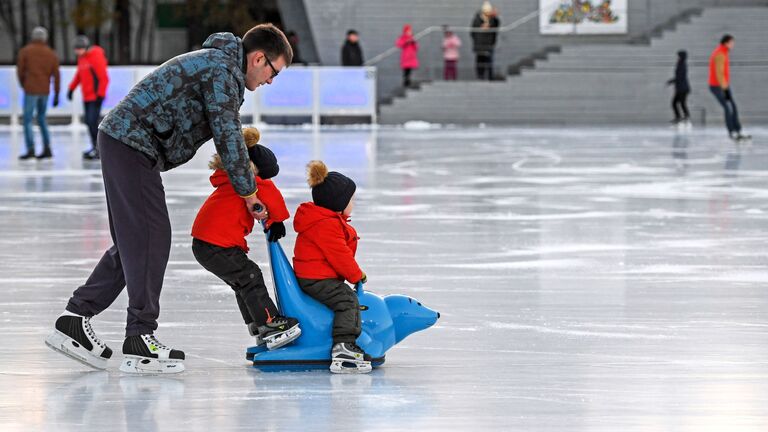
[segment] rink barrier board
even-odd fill
[[[262,116],[310,116],[313,124],[320,124],[320,116],[370,116],[372,123],[376,123],[376,67],[350,67],[292,66],[281,71],[279,77],[274,79],[271,85],[261,85],[254,93],[246,90],[240,112],[241,116],[250,116],[255,124],[261,122]],[[103,106],[103,113],[107,112],[119,103],[140,80],[154,70],[157,66],[109,66],[109,84]],[[16,76],[16,67],[3,65],[0,69],[0,117],[9,117],[11,126],[18,126],[23,110],[24,93]],[[66,99],[67,89],[77,69],[73,66],[62,66],[60,70],[61,82],[58,107],[52,107],[52,96],[48,102],[48,116],[71,117],[71,125],[79,125],[83,110],[81,91],[75,90],[72,101]]]

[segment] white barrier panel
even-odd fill
[[[319,124],[320,115],[349,115],[370,116],[372,122],[376,123],[376,69],[372,67],[296,67],[284,69],[271,85],[264,85],[254,92],[245,91],[245,100],[241,108],[241,115],[251,115],[254,122],[259,122],[262,115],[286,115],[311,116],[314,124]],[[136,83],[153,70],[156,66],[110,66],[108,70],[110,81],[103,109],[105,113],[122,100]],[[22,114],[24,94],[18,83],[15,67],[0,67],[0,116],[11,117],[11,125],[18,125],[17,116]],[[80,90],[75,90],[72,102],[66,99],[67,89],[76,68],[72,66],[60,67],[61,78],[61,88],[58,107],[52,107],[52,97],[49,101],[49,116],[72,116],[72,124],[78,124],[83,109]]]

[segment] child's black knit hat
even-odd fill
[[[354,181],[340,173],[333,171],[329,172],[325,164],[321,161],[314,160],[307,165],[308,183],[312,190],[312,195],[314,203],[319,206],[337,212],[343,211],[347,206],[351,200],[356,190],[356,185]]]
[[[243,129],[243,135],[248,151],[249,157],[258,170],[257,175],[261,178],[266,180],[276,176],[279,172],[279,166],[276,157],[272,151],[268,148],[259,144],[260,132],[255,128],[250,127]]]

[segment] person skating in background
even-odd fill
[[[418,51],[419,47],[418,42],[414,39],[411,24],[405,24],[401,35],[396,42],[396,46],[401,49],[400,62],[400,66],[403,72],[403,86],[407,88],[411,86],[411,75],[413,70],[419,68]]]
[[[256,346],[266,344],[268,349],[276,349],[297,339],[301,333],[297,319],[282,316],[269,296],[261,270],[257,264],[247,257],[249,249],[245,237],[253,231],[254,217],[232,185],[219,155],[214,156],[208,167],[215,170],[209,179],[216,190],[211,194],[199,210],[192,227],[192,248],[195,258],[202,266],[225,282],[234,290],[238,307],[251,335],[256,337]],[[256,128],[245,128],[242,133],[256,175],[255,180],[258,188],[257,197],[264,203],[268,215],[265,232],[269,232],[268,241],[274,242],[285,236],[284,221],[290,217],[282,195],[271,179],[279,173],[279,166],[273,152],[258,143],[260,135]]]
[[[341,54],[341,62],[342,66],[363,66],[364,62],[363,53],[359,41],[359,36],[356,30],[351,29],[347,31],[346,40],[342,47]]]
[[[736,141],[743,141],[752,138],[748,135],[743,135],[741,132],[742,127],[739,120],[737,107],[733,95],[730,77],[730,68],[729,55],[735,44],[735,40],[733,36],[729,34],[725,34],[721,39],[720,43],[711,54],[709,65],[709,85],[710,91],[724,109],[726,127],[731,138]]]
[[[103,49],[96,45],[92,45],[85,35],[76,36],[75,45],[75,52],[77,56],[77,69],[72,81],[69,85],[67,96],[68,100],[72,100],[74,90],[80,85],[83,101],[85,122],[91,139],[91,149],[83,153],[83,158],[89,160],[99,159],[99,150],[97,142],[97,135],[102,105],[106,95],[109,80],[107,70],[108,63]]]
[[[457,80],[457,64],[459,57],[459,49],[462,44],[460,38],[449,29],[448,26],[444,26],[444,35],[442,44],[444,63],[444,80]]]
[[[355,343],[362,330],[359,302],[355,290],[346,284],[345,280],[353,284],[360,282],[365,283],[368,279],[355,260],[355,255],[359,238],[355,229],[348,223],[353,207],[353,198],[356,188],[354,181],[338,172],[330,172],[322,161],[311,161],[308,165],[308,183],[312,190],[313,202],[305,202],[298,207],[294,219],[294,229],[298,234],[295,245],[293,262],[295,274],[303,291],[332,310],[334,314],[332,330],[331,373],[366,373],[372,371],[371,358]]]
[[[684,49],[677,52],[678,58],[675,70],[675,76],[666,83],[669,85],[674,85],[674,95],[671,103],[675,118],[672,122],[678,124],[690,125],[690,114],[687,105],[687,98],[690,92],[690,88],[687,69],[687,53]]]
[[[64,313],[56,319],[54,331],[45,342],[55,350],[98,369],[105,369],[113,351],[94,333],[91,319],[109,307],[127,287],[128,305],[121,371],[132,373],[176,373],[184,370],[185,352],[161,344],[155,335],[160,309],[159,301],[171,247],[172,233],[161,173],[187,163],[202,145],[212,139],[233,187],[248,209],[263,205],[257,196],[258,189],[242,134],[239,110],[247,89],[251,91],[264,84],[271,84],[282,69],[291,63],[292,51],[284,34],[270,23],[252,27],[241,39],[230,33],[216,33],[209,36],[200,50],[180,55],[166,62],[144,77],[115,108],[111,110],[99,127],[98,139],[112,245],[103,255],[87,280],[70,297]],[[266,211],[252,212],[256,219],[267,218]]]
[[[26,152],[19,157],[20,160],[27,160],[32,158],[45,159],[52,157],[50,138],[46,116],[52,78],[54,82],[54,91],[52,103],[55,108],[59,103],[60,80],[59,61],[56,52],[47,45],[48,31],[43,27],[35,27],[31,34],[31,42],[21,49],[18,54],[17,65],[17,76],[20,84],[24,91],[23,123],[26,148]],[[32,126],[33,115],[36,119],[41,132],[43,143],[43,151],[35,156],[34,132]]]
[[[484,79],[493,80],[493,53],[497,39],[498,34],[497,29],[500,25],[500,21],[496,10],[489,1],[485,1],[481,6],[481,10],[476,13],[470,26],[474,29],[479,29],[479,31],[473,31],[471,35],[473,43],[473,50],[476,55],[476,68],[477,78],[482,80]]]

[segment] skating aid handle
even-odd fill
[[[256,203],[253,207],[253,211],[258,213],[262,211],[265,208],[260,204]],[[259,221],[259,222],[262,226],[262,227],[266,229],[266,219],[262,220]]]

